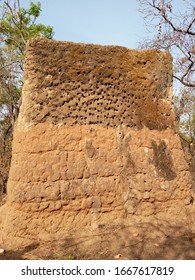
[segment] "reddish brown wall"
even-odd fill
[[[79,44],[39,40],[32,40],[28,45],[25,63],[25,84],[23,92],[27,92],[26,97],[28,105],[23,113],[26,122],[40,123],[49,122],[55,124],[59,123],[72,125],[77,124],[96,124],[113,127],[123,124],[128,127],[141,128],[145,126],[152,129],[161,129],[173,126],[174,116],[172,109],[171,99],[172,75],[172,60],[170,54],[157,51],[139,51],[131,50],[121,47],[90,45]]]
[[[172,106],[172,62],[170,54],[157,51],[135,51],[121,47],[90,45],[50,41],[43,39],[33,39],[28,43],[25,61],[25,75],[22,105],[14,133],[12,162],[8,184],[8,201],[4,208],[9,213],[3,225],[5,234],[21,237],[48,239],[61,237],[73,230],[78,232],[86,228],[95,228],[102,224],[117,224],[123,219],[127,223],[137,219],[170,217],[174,220],[180,219],[183,209],[192,202],[191,179],[178,136],[175,129],[174,114]]]

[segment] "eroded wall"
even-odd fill
[[[22,104],[14,135],[12,161],[8,185],[8,201],[4,209],[9,209],[3,231],[13,236],[46,239],[61,237],[73,230],[78,232],[86,228],[92,228],[120,222],[121,218],[130,223],[134,218],[155,217],[161,218],[169,215],[174,220],[181,219],[183,208],[192,203],[191,179],[178,136],[176,132],[172,104],[172,60],[169,53],[156,51],[140,51],[130,50],[122,47],[91,45],[50,41],[43,39],[33,39],[28,43],[25,61],[25,74]]]
[[[23,91],[24,94],[23,115],[25,123],[37,123],[50,122],[54,124],[59,123],[69,125],[97,124],[111,127],[115,127],[122,124],[126,126],[140,129],[144,126],[153,129],[162,129],[173,126],[174,115],[173,115],[171,102],[172,94],[171,90],[172,84],[172,60],[170,54],[157,51],[136,51],[121,47],[91,45],[57,42],[53,42],[42,40],[34,40],[29,43],[25,63],[25,83]]]

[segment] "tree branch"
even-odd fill
[[[151,3],[147,1],[147,2],[151,7],[155,9],[160,13],[162,17],[169,26],[176,32],[178,32],[182,34],[195,35],[195,32],[191,31],[192,26],[195,22],[195,18],[193,18],[191,22],[189,24],[186,30],[179,28],[174,25],[173,21],[171,21],[168,17],[166,13],[166,9],[164,8],[163,4],[160,6],[162,7],[160,7],[156,5],[156,1],[153,0],[152,3],[151,5]]]
[[[26,45],[27,41],[26,41],[22,32],[18,26],[17,23],[17,19],[16,21],[15,16],[11,7],[8,2],[9,1],[4,1],[5,5],[7,6],[10,11],[12,15],[12,21],[14,25],[18,30],[21,38],[24,44]]]
[[[181,82],[184,86],[188,87],[193,88],[195,87],[195,83],[192,83],[184,81],[184,79],[182,76],[181,78],[175,75],[173,75],[174,78]]]

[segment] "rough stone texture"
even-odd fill
[[[172,60],[169,53],[151,50],[145,51],[130,50],[122,47],[91,45],[51,41],[43,39],[33,39],[28,43],[25,62],[25,74],[22,105],[14,133],[12,161],[8,184],[8,200],[0,210],[4,218],[1,224],[4,243],[7,236],[12,236],[13,244],[21,238],[34,239],[48,240],[60,238],[89,229],[94,229],[106,224],[130,223],[147,219],[163,219],[182,220],[185,215],[185,210],[192,202],[192,190],[191,179],[181,146],[180,139],[176,132],[172,104]]]
[[[23,128],[39,123],[48,122],[55,124],[59,124],[73,125],[100,124],[104,126],[115,127],[122,124],[128,127],[140,129],[144,126],[153,129],[161,130],[174,125],[174,116],[171,103],[172,93],[171,89],[172,85],[172,60],[170,54],[156,51],[138,51],[130,50],[122,47],[118,47],[78,44],[59,42],[48,42],[44,40],[33,40],[28,44],[25,67],[25,84],[23,90],[23,104],[20,116],[20,122]]]

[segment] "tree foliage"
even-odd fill
[[[29,39],[37,37],[45,37],[49,39],[53,39],[53,28],[36,22],[41,12],[41,6],[40,2],[36,3],[30,2],[30,7],[27,9],[21,7],[20,0],[8,0],[1,2],[0,11],[1,15],[0,22],[0,179],[0,189],[5,186],[7,180],[11,155],[11,145],[13,126],[18,115],[19,108],[22,89],[23,71],[23,63],[26,44]]]

